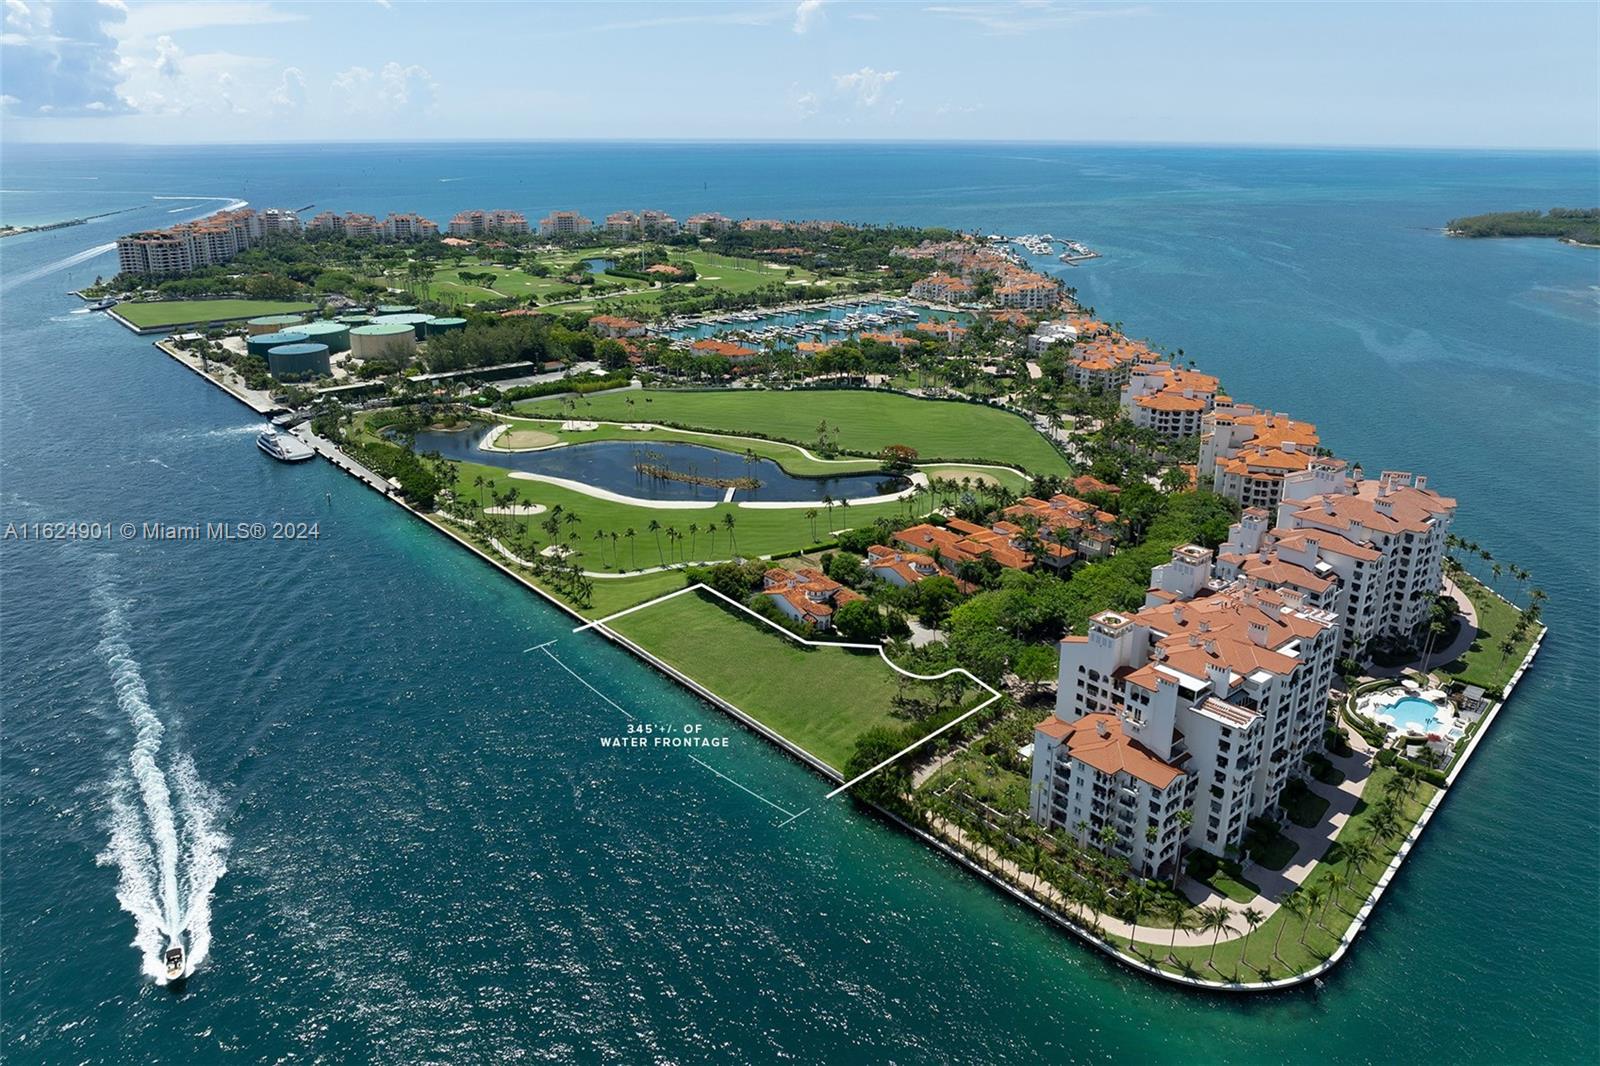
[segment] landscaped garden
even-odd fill
[[[1431,667],[1435,672],[1466,685],[1476,685],[1495,693],[1503,690],[1538,635],[1539,625],[1527,624],[1519,634],[1517,628],[1525,613],[1492,592],[1471,575],[1459,570],[1452,574],[1452,579],[1470,599],[1478,616],[1478,633],[1469,650],[1456,660]]]

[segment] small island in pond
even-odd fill
[[[1553,208],[1546,213],[1534,211],[1497,212],[1454,219],[1447,224],[1446,233],[1450,236],[1475,238],[1490,237],[1553,237],[1568,243],[1600,247],[1600,209]]]

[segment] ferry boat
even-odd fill
[[[174,941],[169,945],[164,958],[167,981],[176,981],[182,979],[185,975],[186,960],[185,951],[181,941]]]
[[[257,446],[264,452],[278,461],[289,463],[299,462],[312,458],[315,454],[312,448],[293,436],[269,428],[261,432],[256,439]]]

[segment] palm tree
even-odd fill
[[[830,494],[825,494],[821,502],[822,502],[827,512],[828,522],[831,531],[833,523],[832,516],[832,510],[834,501]]]
[[[606,538],[606,534],[604,530],[597,528],[594,533],[594,540],[601,543],[601,564],[605,565],[604,545]]]
[[[811,532],[811,538],[814,543],[816,541],[815,522],[819,512],[815,508],[811,508],[806,511],[804,516],[809,520]]]
[[[1304,945],[1312,916],[1317,916],[1319,928],[1321,928],[1320,914],[1324,900],[1327,894],[1326,889],[1319,884],[1305,887],[1304,892],[1308,911],[1305,925],[1299,942]]]
[[[691,541],[690,554],[692,557],[695,553],[695,544],[699,529],[698,524],[694,523],[690,523],[688,527],[688,533]]]
[[[647,530],[653,534],[658,548],[658,558],[661,565],[665,565],[664,554],[661,547],[660,534],[662,527],[658,520],[652,519],[647,526]]]
[[[1342,909],[1342,892],[1347,886],[1347,879],[1339,870],[1333,870],[1328,877],[1329,901],[1324,908],[1324,916],[1329,906]]]
[[[731,512],[724,512],[722,519],[722,523],[724,527],[728,532],[734,555],[737,556],[738,552],[735,531],[735,518]]]
[[[1213,932],[1213,943],[1207,959],[1207,966],[1215,970],[1213,959],[1222,931],[1231,931],[1232,912],[1225,906],[1218,905],[1201,909],[1200,920],[1200,930]]]
[[[635,539],[637,534],[633,527],[627,527],[623,535],[629,540],[630,548],[630,554],[633,568],[637,570],[636,547]]]
[[[1305,906],[1298,885],[1279,898],[1278,902],[1280,909],[1294,916],[1302,916],[1305,912]],[[1289,924],[1287,918],[1279,924],[1278,932],[1273,944],[1272,955],[1275,960],[1282,961],[1279,950],[1283,934]]]
[[[1136,951],[1137,932],[1140,919],[1144,910],[1152,900],[1152,894],[1149,888],[1143,883],[1136,883],[1125,896],[1132,909],[1132,921],[1130,935],[1130,950]]]
[[[1161,906],[1161,916],[1171,924],[1171,938],[1169,946],[1168,960],[1175,960],[1175,943],[1177,934],[1181,931],[1186,931],[1192,927],[1189,908],[1181,897],[1174,895],[1165,899]]]
[[[1242,964],[1246,960],[1251,936],[1265,919],[1264,913],[1253,907],[1248,907],[1241,913],[1241,917],[1247,926],[1247,931],[1242,945],[1239,960]],[[1238,969],[1236,964],[1235,979],[1237,979]]]

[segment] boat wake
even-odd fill
[[[135,918],[134,945],[140,952],[142,972],[160,985],[168,982],[163,956],[170,943],[186,941],[185,977],[207,958],[210,941],[210,902],[215,885],[225,872],[229,839],[216,827],[221,798],[199,779],[193,760],[183,752],[163,754],[166,725],[150,701],[148,689],[131,646],[124,605],[103,593],[104,620],[98,649],[110,671],[119,707],[132,734],[130,750],[108,784],[109,842],[99,861],[118,870],[117,898],[121,907]]]
[[[20,285],[27,283],[68,268],[115,250],[116,242],[109,242],[86,249],[75,254],[37,268],[17,276],[7,278],[4,286],[0,291],[9,291]]]

